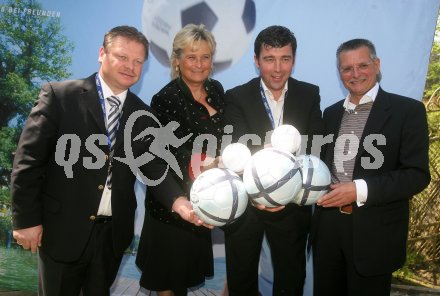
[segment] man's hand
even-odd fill
[[[189,200],[185,197],[181,196],[176,199],[172,206],[172,211],[176,212],[183,219],[198,226],[203,226],[213,230],[213,226],[205,223],[195,214],[191,204]]]
[[[23,229],[15,230],[13,232],[13,236],[15,240],[16,238],[17,244],[18,244],[22,246],[24,250],[30,249],[32,253],[36,253],[39,246],[40,248],[41,244],[41,241],[43,229],[42,225],[32,227]]]
[[[331,190],[325,195],[318,199],[317,205],[325,207],[339,207],[350,204],[356,201],[357,195],[356,188],[356,184],[353,182],[345,182],[343,183],[331,184],[330,187]]]

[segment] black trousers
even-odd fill
[[[374,276],[365,276],[358,273],[353,262],[352,215],[340,213],[338,208],[333,208],[329,209],[320,209],[319,223],[313,244],[314,286],[314,296],[321,296],[335,295],[342,296],[389,296],[391,287],[391,274],[386,274]]]
[[[285,295],[294,296],[303,294],[303,289],[306,272],[305,267],[305,252],[307,237],[310,228],[311,212],[311,207],[300,207],[290,203],[286,208],[279,212],[273,213],[259,210],[253,207],[249,206],[245,213],[235,222],[223,228],[225,235],[226,267],[227,273],[227,283],[230,296],[258,296],[258,267],[263,237],[265,233],[270,247],[274,274],[273,296]]]
[[[116,258],[113,251],[112,230],[112,221],[95,225],[88,243],[82,255],[77,261],[70,263],[59,262],[47,255],[44,251],[44,245],[39,251],[39,260],[38,264],[39,272],[39,296],[79,296],[81,291],[83,296],[105,296],[110,295],[110,288],[116,277],[122,258],[123,257]]]

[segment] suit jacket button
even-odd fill
[[[96,217],[96,216],[93,215],[88,218],[92,221],[95,221]]]
[[[99,190],[103,190],[104,188],[104,186],[103,185],[99,185],[98,188]]]

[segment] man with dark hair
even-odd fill
[[[23,130],[15,156],[11,181],[14,237],[19,245],[34,252],[39,251],[40,294],[51,296],[78,296],[81,290],[83,295],[109,295],[109,290],[115,278],[125,250],[133,238],[136,201],[134,189],[135,177],[129,166],[115,158],[125,158],[124,128],[130,115],[137,110],[153,111],[128,89],[139,80],[144,62],[148,54],[148,42],[144,35],[135,28],[127,26],[118,26],[106,34],[98,58],[101,65],[98,72],[85,79],[50,83],[43,86],[36,103]],[[191,206],[174,179],[167,174],[159,185],[148,188],[153,192],[160,192],[163,204],[178,213],[186,220],[198,225],[203,224],[191,211]],[[132,128],[131,145],[133,156],[139,156],[148,150],[152,139],[133,141],[134,137],[147,128],[156,126],[153,118],[143,116],[138,118]],[[140,169],[151,180],[160,180],[168,166],[156,157]],[[78,159],[68,171],[61,163],[72,158]],[[87,159],[103,165],[92,168],[86,166]],[[67,135],[71,140],[63,142]]]
[[[421,102],[395,94],[385,92],[379,85],[381,76],[379,59],[374,46],[368,39],[354,39],[341,44],[337,51],[337,64],[340,77],[345,87],[349,92],[346,98],[327,108],[324,112],[324,121],[327,135],[334,135],[333,141],[325,146],[323,157],[332,174],[331,191],[318,200],[313,220],[312,237],[314,264],[314,292],[315,296],[328,295],[369,295],[381,296],[390,295],[392,273],[404,264],[406,256],[406,245],[409,216],[409,199],[424,189],[431,182],[428,164],[428,131],[425,108]]]
[[[233,125],[233,140],[238,141],[241,136],[254,134],[260,138],[261,142],[254,146],[248,145],[253,152],[263,148],[266,135],[281,124],[290,124],[297,128],[302,135],[321,134],[321,117],[319,88],[314,85],[296,80],[290,77],[294,66],[297,46],[294,34],[287,28],[280,26],[271,26],[259,32],[254,45],[254,62],[260,72],[260,76],[249,81],[226,92],[225,97],[226,106],[225,111],[226,124]],[[311,206],[288,205],[276,208],[266,208],[261,205],[250,205],[245,212],[238,220],[224,228],[225,238],[227,281],[229,296],[258,295],[258,266],[263,237],[266,236],[271,252],[274,272],[273,295],[302,295],[305,276],[305,247],[311,219]]]

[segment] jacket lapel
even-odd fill
[[[135,105],[133,102],[133,96],[134,96],[129,90],[122,109],[122,116],[121,116],[119,125],[116,137],[116,141],[114,149],[115,151],[121,146],[124,141],[124,132],[127,121],[131,114],[136,111]],[[137,135],[132,135],[131,139],[132,138]]]
[[[327,130],[329,134],[334,134],[335,140],[337,136],[338,138],[340,126],[344,112],[345,111],[343,107],[343,101],[341,101],[341,103],[337,105],[335,109],[329,117],[328,125]]]
[[[377,96],[374,102],[365,126],[363,132],[360,142],[358,153],[356,158],[356,162],[358,162],[365,149],[363,144],[366,136],[373,134],[380,134],[383,129],[383,127],[388,120],[391,113],[391,104],[388,98],[388,94],[380,88],[379,89]]]
[[[344,100],[343,100],[338,103],[333,108],[328,110],[328,115],[324,118],[326,119],[325,123],[326,127],[326,135],[333,134],[333,139],[330,144],[325,146],[327,150],[326,153],[325,162],[330,169],[334,159],[334,149],[337,137],[338,137],[339,133],[340,126],[344,112],[343,104]]]
[[[302,121],[298,119],[302,117],[301,112],[302,108],[299,108],[297,103],[299,103],[301,95],[298,90],[296,82],[293,78],[289,78],[288,82],[288,86],[287,95],[284,101],[283,120],[283,124],[288,124],[292,125],[297,129],[301,128],[295,123]],[[303,135],[306,132],[300,130]]]
[[[87,111],[91,116],[93,120],[98,127],[100,132],[107,135],[103,113],[101,105],[95,83],[95,75],[92,75],[85,80],[84,89],[83,93],[81,95],[80,99],[80,103]]]
[[[254,107],[249,109],[254,114],[248,118],[253,118],[255,127],[261,127],[256,130],[267,131],[272,130],[272,124],[269,116],[263,102],[263,98],[260,89],[260,80],[259,78],[255,80],[255,84],[250,89],[250,93],[249,97],[250,99],[249,104],[250,106],[254,105]],[[258,100],[254,100],[255,97]]]

